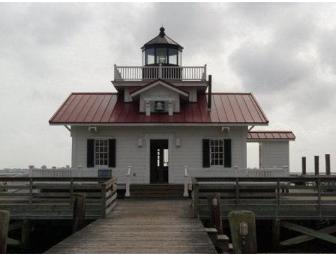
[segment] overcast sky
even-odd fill
[[[158,34],[160,25],[166,26],[166,33],[184,47],[183,65],[199,65],[208,64],[208,70],[213,76],[214,90],[228,92],[253,92],[270,120],[270,129],[292,129],[298,138],[291,145],[291,170],[300,170],[301,155],[308,155],[308,168],[313,168],[313,155],[331,154],[333,168],[336,163],[336,4],[325,3],[313,4],[246,3],[242,4],[194,4],[190,3],[124,4],[65,4],[40,3],[30,4],[12,4],[0,3],[0,168],[26,167],[31,164],[39,167],[44,164],[48,166],[64,166],[71,163],[71,139],[67,130],[61,126],[49,126],[48,120],[71,92],[115,91],[110,82],[113,78],[113,65],[141,65],[141,46]],[[249,166],[255,166],[255,149],[249,157]]]

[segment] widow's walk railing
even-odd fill
[[[114,65],[114,81],[136,81],[147,80],[164,79],[171,80],[194,81],[206,81],[206,65],[202,66],[166,66],[162,65],[152,66],[120,66]]]

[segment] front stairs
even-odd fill
[[[164,199],[180,199],[184,198],[183,196],[184,186],[180,184],[131,184],[130,187],[130,198],[152,198],[159,199],[157,198]]]

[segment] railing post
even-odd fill
[[[162,65],[160,62],[159,67],[159,72],[158,76],[160,76],[157,78],[162,79]]]
[[[84,226],[85,220],[86,203],[85,198],[86,200],[86,195],[82,193],[78,193],[73,195],[74,196],[73,211],[73,233],[77,232],[79,230]]]
[[[206,81],[207,69],[207,64],[204,65],[204,70],[202,80],[205,81]]]
[[[192,197],[193,207],[193,215],[196,219],[199,215],[199,183],[195,180],[197,179],[193,179]]]
[[[325,154],[325,163],[326,171],[326,175],[331,175],[330,159],[330,154]]]
[[[126,190],[125,195],[126,197],[130,197],[130,186],[131,170],[131,166],[128,166],[128,170],[126,176]]]
[[[7,250],[7,241],[8,231],[9,227],[10,215],[9,211],[4,210],[0,210],[0,252],[1,254],[5,254]]]
[[[186,165],[184,168],[184,191],[183,196],[185,197],[189,197],[188,187],[189,183],[189,178],[188,169]]]

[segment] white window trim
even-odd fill
[[[225,154],[224,147],[225,149],[224,144],[224,140],[227,138],[223,138],[222,137],[218,138],[208,138],[209,142],[209,155],[210,167],[224,166],[224,161],[225,159],[224,158]],[[211,141],[222,141],[222,162],[223,160],[222,164],[212,164],[213,159],[212,161],[211,145]]]
[[[96,137],[98,138],[93,138],[94,140],[94,166],[100,168],[104,167],[106,168],[108,167],[109,157],[109,139],[112,139],[109,137]],[[96,141],[98,141],[101,140],[107,141],[107,164],[105,165],[96,164],[96,153],[97,155],[96,148]]]

